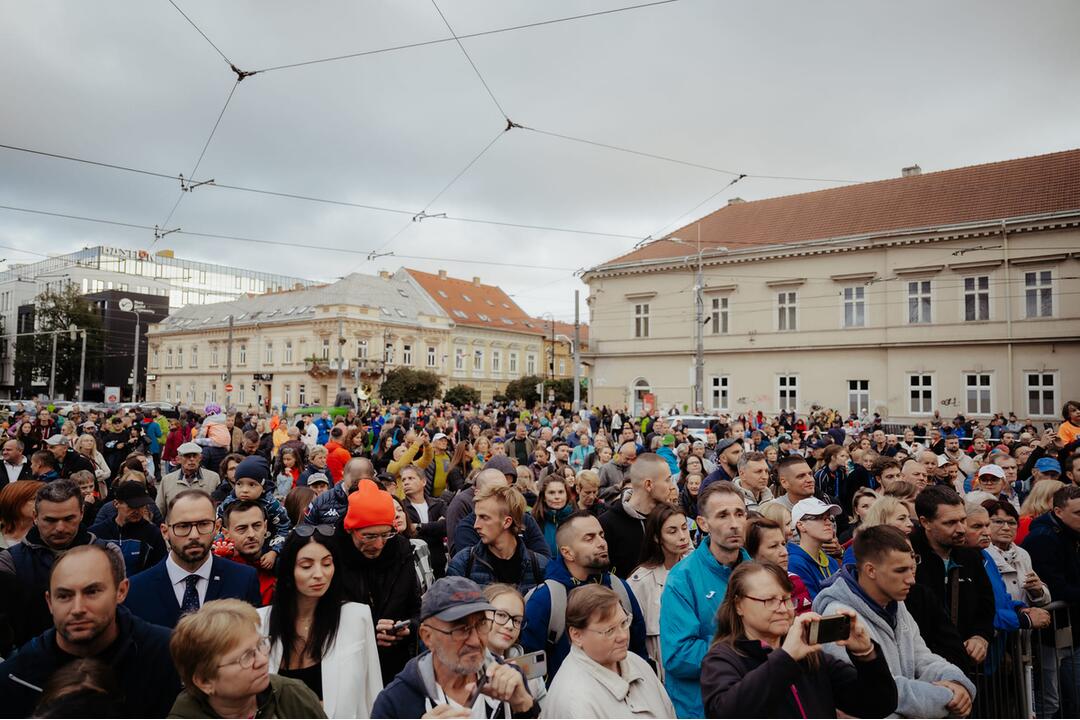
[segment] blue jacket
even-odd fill
[[[156,422],[152,420],[147,420],[142,423],[142,429],[148,440],[148,449],[151,454],[155,455],[161,452],[161,445],[162,431],[160,425]]]
[[[491,553],[487,545],[479,542],[475,545],[463,549],[456,553],[446,569],[446,575],[468,577],[482,587],[497,582],[491,562]],[[520,567],[521,573],[518,589],[523,595],[544,581],[549,558],[526,547],[523,538],[519,536],[517,553],[521,561]]]
[[[452,547],[456,549],[455,555],[462,549],[472,547],[481,540],[474,527],[475,521],[475,512],[470,512],[457,522],[454,529]],[[533,516],[527,513],[524,517],[524,529],[523,536],[526,547],[541,555],[551,557],[551,550],[539,525]]]
[[[553,645],[547,636],[551,609],[551,595],[546,585],[540,584],[528,599],[525,611],[525,622],[519,640],[526,652],[546,651],[549,686],[559,667],[570,651],[569,637],[566,631]],[[629,585],[623,580],[606,572],[591,577],[585,582],[597,582],[610,588],[613,580],[623,583],[632,606],[633,616],[630,631],[629,649],[648,661],[645,621],[640,606]],[[572,576],[560,554],[548,563],[544,579],[553,579],[564,585],[568,592],[583,583]]]
[[[788,543],[789,561],[788,571],[797,575],[802,579],[812,599],[816,597],[825,581],[840,570],[840,565],[835,559],[826,554],[827,562],[827,575],[823,575],[821,567],[817,561],[798,545],[794,543]]]
[[[330,432],[333,427],[333,421],[330,417],[325,419],[321,417],[314,420],[313,424],[317,427],[318,431],[317,443],[320,445],[325,445],[329,440]]]
[[[670,571],[661,596],[660,613],[660,644],[665,674],[665,686],[679,718],[700,718],[705,716],[700,685],[701,666],[716,632],[716,614],[725,596],[732,569],[719,563],[710,551],[708,539],[706,537],[695,551],[675,565]],[[749,555],[742,549],[739,562],[750,561]]]
[[[672,475],[678,476],[680,471],[678,460],[673,449],[667,446],[662,446],[657,450],[657,454],[667,462],[670,471]]]
[[[166,559],[156,565],[131,578],[129,591],[124,604],[132,613],[151,623],[174,629],[180,617],[180,608],[166,568]],[[256,569],[213,555],[210,579],[204,602],[226,598],[233,598],[247,601],[254,607],[261,606],[261,594]]]
[[[348,513],[348,496],[343,483],[338,483],[325,492],[313,499],[306,509],[301,523],[311,525],[327,524],[334,525]]]

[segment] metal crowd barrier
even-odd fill
[[[989,649],[987,658],[970,677],[976,688],[977,692],[971,718],[1080,718],[1080,700],[1077,696],[1079,669],[1073,657],[1074,650],[1070,609],[1064,602],[1055,602],[1043,608],[1051,614],[1051,624],[1048,628],[999,634]]]

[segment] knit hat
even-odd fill
[[[270,478],[270,467],[268,461],[263,457],[259,455],[253,455],[245,458],[236,466],[235,476],[236,480],[243,478],[254,479],[261,485],[265,484]]]
[[[357,488],[349,497],[348,510],[344,520],[344,530],[349,531],[380,525],[393,526],[395,515],[394,502],[390,494],[379,488],[371,479],[360,479]]]

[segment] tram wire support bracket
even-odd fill
[[[182,227],[177,227],[173,229],[169,230],[165,230],[161,229],[158,225],[154,225],[154,233],[155,241],[160,240],[166,236],[173,233],[180,232]]]
[[[215,183],[215,180],[212,178],[208,180],[194,182],[185,179],[182,173],[179,174],[180,188],[182,192],[191,192],[196,188],[201,186]]]

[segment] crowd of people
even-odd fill
[[[982,679],[1014,663],[1005,638],[1055,628],[1061,605],[1080,634],[1080,402],[1065,403],[1061,422],[1041,428],[1003,413],[984,423],[960,416],[902,428],[834,412],[714,415],[705,429],[690,429],[670,414],[507,404],[461,407],[434,402],[292,413],[226,410],[214,404],[167,418],[157,410],[104,411],[71,407],[62,416],[37,403],[18,408],[5,422],[0,508],[0,715],[14,717],[837,717],[964,717],[980,709]],[[1037,717],[1080,715],[1080,654],[1038,642]]]

